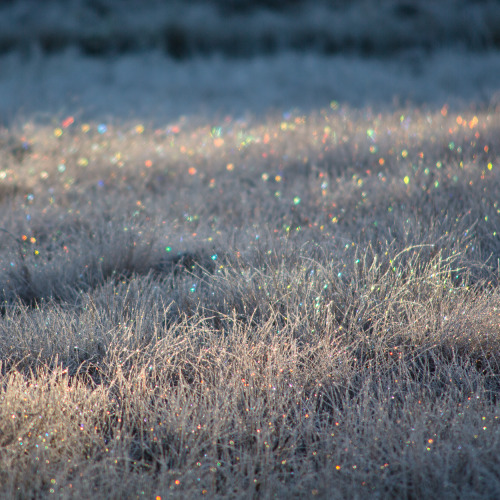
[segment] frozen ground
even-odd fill
[[[483,104],[499,100],[500,53],[473,54],[468,52],[441,51],[426,58],[417,55],[417,61],[401,57],[389,60],[287,53],[247,60],[229,60],[218,57],[208,59],[196,58],[183,61],[174,61],[157,52],[125,55],[117,58],[99,59],[79,55],[71,48],[67,52],[47,57],[37,56],[27,60],[17,53],[1,58],[2,74],[0,81],[0,112],[4,123],[17,119],[39,118],[75,114],[84,119],[137,118],[158,122],[175,120],[180,115],[205,115],[225,113],[237,115],[247,112],[260,113],[269,109],[284,110],[297,107],[305,110],[316,107],[326,107],[332,99],[355,106],[370,104],[376,107],[409,102],[418,105],[441,106],[445,103],[468,106],[473,102]]]
[[[12,1],[0,3],[0,123],[6,124],[27,119],[45,120],[70,114],[85,119],[108,120],[130,118],[160,123],[174,121],[181,115],[219,116],[225,114],[236,116],[243,114],[325,107],[333,100],[357,107],[368,105],[378,108],[407,104],[439,107],[446,103],[456,107],[487,106],[500,100],[500,9],[497,2],[477,2],[464,0],[422,1],[381,0],[377,1],[333,2],[220,0],[212,2],[78,0]]]

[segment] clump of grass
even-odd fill
[[[16,133],[26,145],[23,156],[5,155],[0,172],[0,301],[0,483],[7,498],[82,496],[171,498],[208,497],[430,498],[497,497],[500,491],[500,409],[500,322],[498,208],[498,114],[494,110],[465,116],[448,113],[426,113],[416,110],[373,116],[346,109],[257,123],[229,122],[202,127],[179,122],[161,130],[79,124],[51,129],[29,124]]]

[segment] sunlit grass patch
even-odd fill
[[[9,497],[92,495],[126,497],[306,497],[337,498],[373,496],[411,498],[472,496],[495,497],[500,490],[499,433],[500,346],[498,125],[497,110],[453,114],[445,107],[435,114],[412,109],[381,115],[339,107],[307,115],[270,116],[265,122],[231,120],[206,125],[185,120],[155,130],[146,124],[79,123],[70,116],[48,128],[33,124],[3,132],[0,172],[0,347],[1,358],[0,481]],[[21,143],[22,156],[8,148]]]

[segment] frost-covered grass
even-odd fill
[[[458,45],[478,50],[500,46],[500,9],[497,2],[470,0],[404,0],[348,0],[332,2],[328,0],[260,0],[192,0],[188,2],[177,0],[163,2],[155,0],[47,0],[43,3],[23,0],[0,3],[0,51],[4,52],[36,44],[46,53],[59,51],[71,45],[79,47],[85,54],[98,55],[157,49],[179,59],[216,53],[234,57],[246,57],[286,50],[313,51],[328,54],[343,52],[386,55],[408,48],[430,50],[447,45]]]
[[[158,125],[182,116],[244,115],[248,109],[263,116],[271,109],[284,111],[297,107],[308,112],[328,105],[332,98],[356,107],[419,106],[424,104],[438,107],[445,101],[457,111],[472,103],[500,103],[500,3],[495,1],[459,0],[313,0],[171,0],[167,1],[151,0],[6,0],[0,3],[0,125],[11,124],[21,115],[40,118],[71,114],[83,120],[129,119],[138,116],[150,117]]]
[[[194,497],[251,498],[495,498],[500,497],[500,294],[498,286],[500,249],[499,110],[428,112],[411,109],[379,115],[333,105],[332,109],[311,114],[206,123],[185,120],[157,130],[142,124],[81,123],[68,118],[49,127],[31,124],[0,131],[0,485],[3,498],[190,498]]]

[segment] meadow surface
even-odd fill
[[[0,131],[0,498],[408,498],[500,498],[500,173],[500,109],[493,106],[458,113],[444,106],[438,111],[412,108],[383,113],[351,109],[332,102],[330,108],[303,115],[297,112],[214,122],[186,118],[159,129],[147,123],[84,123],[70,116],[46,126],[29,122]]]

